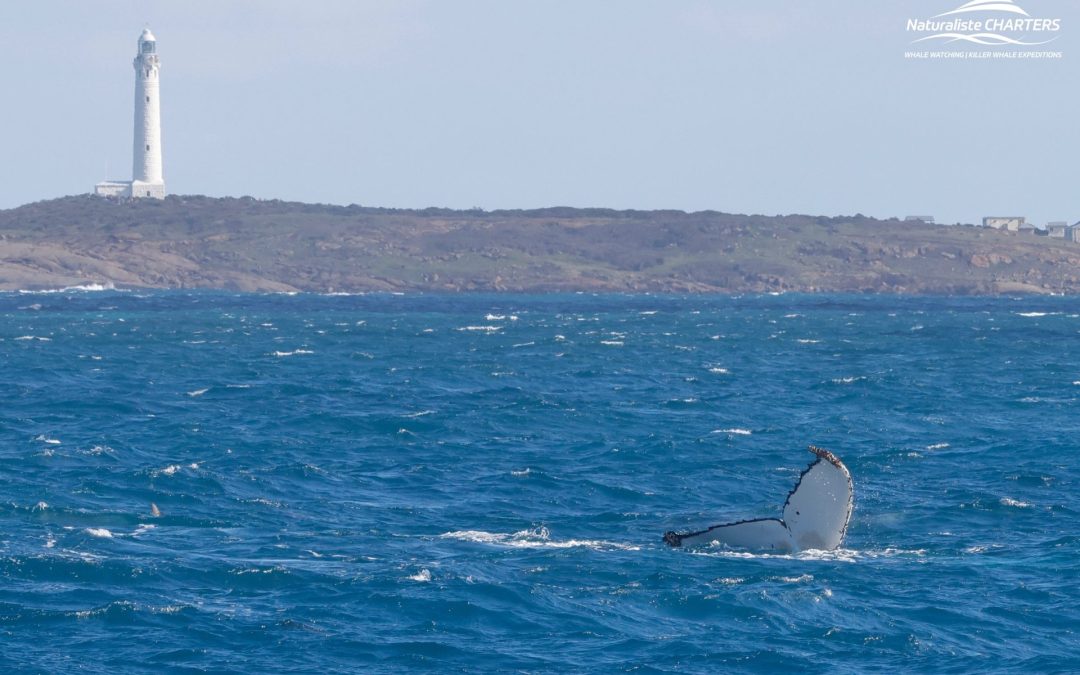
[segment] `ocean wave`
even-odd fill
[[[725,558],[750,559],[775,559],[809,561],[855,563],[861,560],[870,559],[906,557],[922,558],[926,556],[926,549],[916,549],[908,550],[892,548],[869,550],[839,549],[830,551],[816,550],[807,550],[794,553],[762,553],[742,551],[727,549],[720,545],[715,545],[710,549],[704,549],[688,551],[691,555]]]
[[[105,291],[124,292],[129,292],[131,289],[119,289],[110,281],[105,283],[93,283],[69,286],[55,289],[21,289],[16,292],[23,294],[51,294],[81,292],[101,292]]]
[[[288,357],[298,355],[307,355],[316,353],[312,350],[302,349],[298,349],[291,351],[275,351],[270,354],[276,357]]]
[[[751,430],[743,428],[730,428],[726,429],[718,429],[711,432],[713,434],[725,434],[736,435],[749,436],[753,433]]]
[[[834,384],[843,385],[852,384],[859,381],[865,381],[867,378],[864,376],[849,376],[847,377],[835,378],[830,381]]]
[[[1030,503],[1012,498],[1007,496],[1003,497],[999,500],[1000,505],[1019,508],[1029,508],[1032,506]]]
[[[431,572],[425,567],[415,574],[408,576],[407,579],[413,581],[423,583],[430,582],[432,578]]]
[[[199,470],[200,466],[198,462],[189,463],[186,467],[179,464],[171,464],[163,468],[154,470],[150,472],[151,477],[166,476],[171,476],[186,468],[193,470]]]
[[[597,550],[612,550],[635,551],[640,550],[639,546],[599,540],[582,539],[552,540],[546,526],[533,529],[520,531],[512,534],[494,533],[478,530],[467,530],[448,532],[438,536],[442,539],[450,539],[511,548],[536,549],[565,549],[582,547]]]
[[[485,325],[472,325],[468,326],[460,327],[455,330],[463,332],[495,332],[501,330],[503,326]]]

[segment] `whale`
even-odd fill
[[[696,532],[680,533],[669,530],[662,539],[672,547],[718,545],[755,552],[789,553],[807,550],[836,550],[843,542],[854,507],[854,492],[851,474],[841,460],[831,452],[811,445],[809,449],[816,457],[802,473],[784,503],[782,518],[760,518],[717,525]]]

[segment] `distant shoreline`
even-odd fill
[[[717,212],[643,211],[558,207],[528,210],[395,209],[195,196],[121,202],[85,195],[38,202],[0,212],[0,290],[40,290],[110,283],[119,288],[201,289],[260,292],[582,292],[682,294],[819,293],[951,295],[1080,294],[1080,243],[971,226],[929,225],[921,221],[883,220],[858,215],[837,217],[736,215]]]

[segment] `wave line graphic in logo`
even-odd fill
[[[978,11],[999,11],[1019,14],[1025,16],[1030,16],[1025,10],[1015,4],[1013,0],[973,0],[954,10],[937,15],[934,18]]]
[[[1005,46],[1024,47],[1045,45],[1057,39],[1060,28],[1060,19],[1035,19],[1013,0],[970,0],[957,8],[937,15],[928,20],[908,20],[907,31],[926,34],[913,40],[912,44],[938,40],[948,44],[964,42],[985,46]],[[1049,39],[1034,39],[1035,35]]]
[[[913,43],[917,43],[933,39],[947,39],[946,44],[961,41],[965,41],[981,45],[993,46],[1002,45],[1031,46],[1043,45],[1053,41],[1053,39],[1041,42],[1025,42],[994,33],[981,33],[973,34],[951,33],[942,33],[921,38],[913,41]]]

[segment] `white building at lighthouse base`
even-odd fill
[[[150,198],[163,199],[165,195],[165,187],[163,182],[157,183],[138,181],[104,181],[96,184],[94,192],[98,196],[120,198]]]

